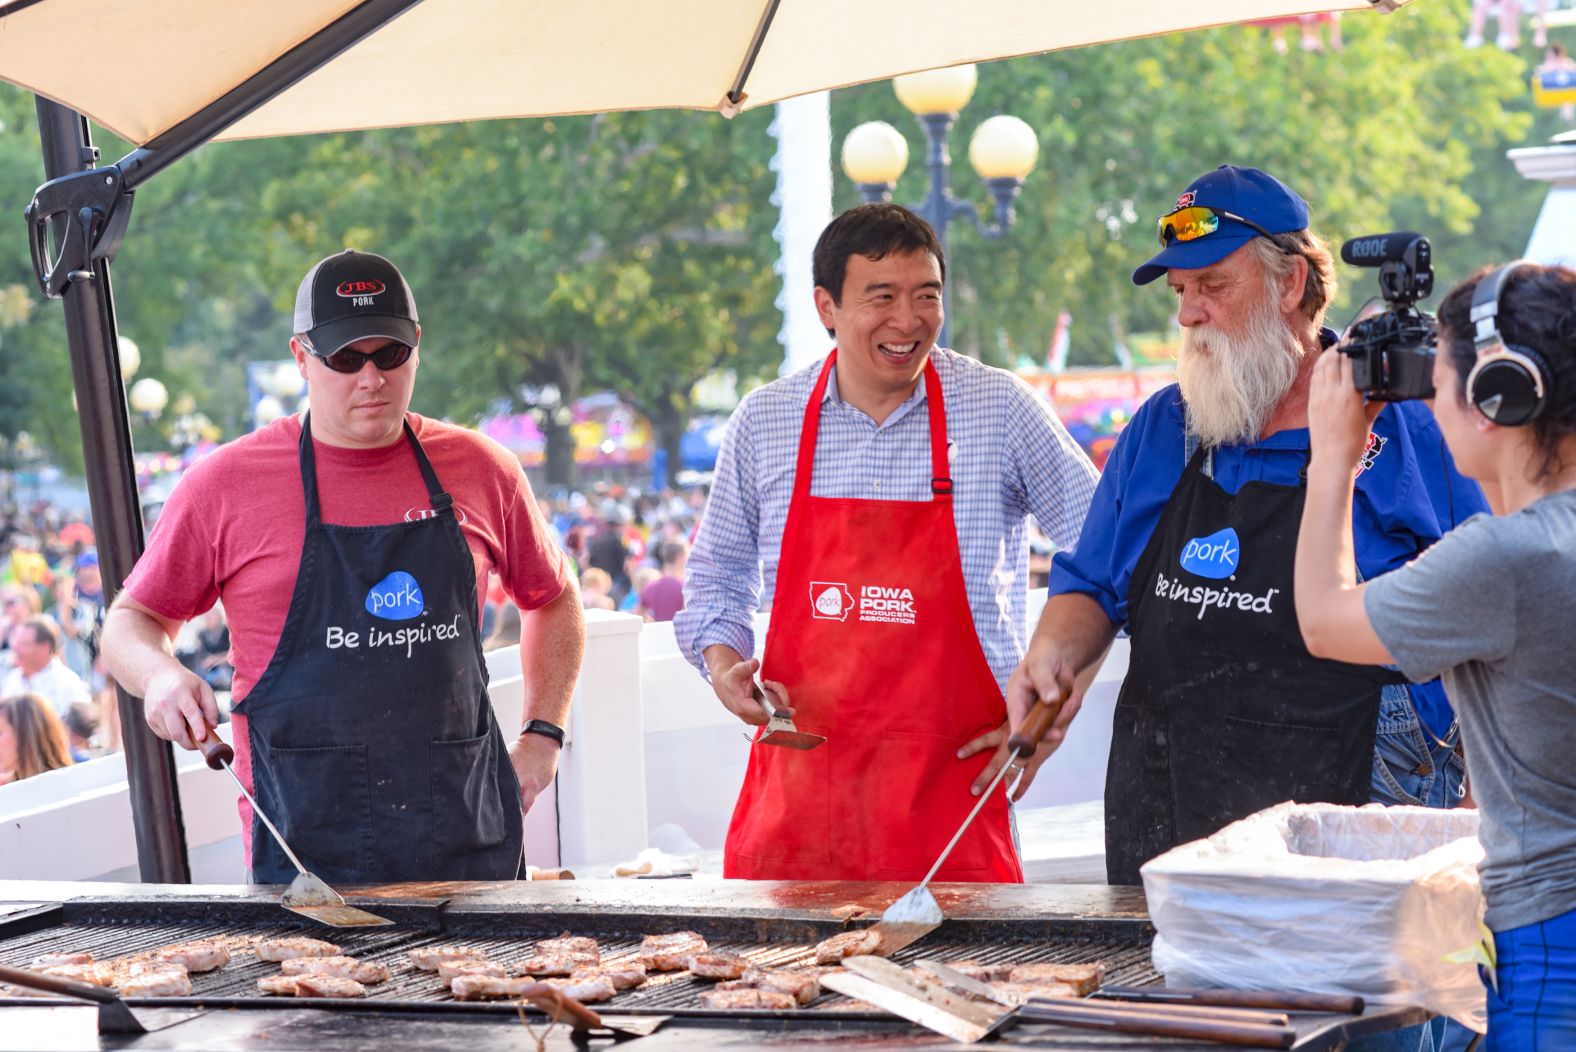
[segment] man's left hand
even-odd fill
[[[528,812],[536,799],[554,780],[560,752],[560,746],[543,735],[530,733],[519,735],[509,746],[510,759],[521,786],[521,812]]]
[[[1011,722],[1007,721],[997,728],[972,740],[958,751],[960,761],[988,749],[994,749],[995,753],[971,786],[971,793],[976,796],[983,792],[1006,762],[1011,750],[1008,742],[1011,732]],[[1022,770],[1011,795],[1012,802],[1018,802],[1030,787],[1040,767],[1054,750],[1041,745],[1029,759],[1020,758],[1013,761],[1013,766]],[[1009,771],[1006,780],[1011,787],[1014,774]]]
[[[1342,471],[1355,470],[1366,448],[1371,426],[1386,404],[1381,401],[1367,402],[1355,385],[1352,358],[1332,349],[1322,354],[1315,365],[1309,393],[1309,438],[1312,457]]]

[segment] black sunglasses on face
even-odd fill
[[[409,358],[414,348],[401,343],[392,343],[374,352],[365,353],[343,348],[329,355],[322,355],[304,335],[300,339],[304,348],[333,371],[346,374],[358,373],[367,362],[371,361],[381,371],[390,371],[401,367]]]

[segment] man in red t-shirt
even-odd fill
[[[310,869],[332,881],[510,878],[519,868],[522,813],[552,780],[585,643],[579,595],[516,458],[483,435],[408,412],[419,361],[416,306],[401,274],[382,256],[349,251],[327,258],[309,272],[298,293],[292,353],[308,386],[309,414],[283,419],[223,447],[191,469],[177,486],[103,628],[103,651],[109,669],[143,704],[154,733],[190,750],[208,734],[219,718],[210,688],[171,656],[170,643],[180,625],[223,599],[232,637],[235,770]],[[488,703],[479,639],[481,604],[489,571],[521,609],[526,724],[500,734]],[[258,883],[289,878],[292,870],[241,800],[249,870]]]

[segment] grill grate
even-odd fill
[[[369,998],[354,1003],[369,1009],[392,1006],[460,1006],[434,973],[415,970],[406,957],[411,949],[448,943],[481,946],[498,962],[511,965],[531,956],[536,939],[557,935],[567,927],[575,933],[597,936],[605,962],[633,960],[639,951],[640,937],[549,917],[467,917],[444,933],[390,929],[342,930],[281,924],[100,922],[102,914],[88,923],[63,923],[0,940],[0,963],[24,967],[39,954],[87,950],[100,960],[150,955],[163,946],[200,939],[222,939],[231,949],[232,961],[217,971],[193,976],[193,998],[207,1002],[244,1002],[289,1005],[289,999],[262,997],[255,980],[278,973],[278,963],[257,960],[249,951],[256,939],[305,934],[339,943],[349,955],[387,965],[394,974],[388,982],[369,988]],[[1065,934],[1021,939],[927,939],[898,953],[894,959],[903,965],[926,957],[945,961],[1078,963],[1104,961],[1108,984],[1140,985],[1159,981],[1150,963],[1148,935],[1126,928],[1108,932],[1074,929]],[[706,935],[714,951],[735,953],[762,967],[812,966],[814,940],[793,929],[789,938],[743,937],[737,926],[709,932],[699,917],[692,926]],[[714,1014],[702,1008],[698,995],[712,984],[680,973],[654,973],[644,986],[621,994],[602,1008],[616,1012],[658,1011],[679,1014]],[[843,1015],[869,1009],[830,991],[793,1016]],[[684,918],[651,918],[652,934],[689,927]],[[477,1009],[476,1003],[462,1003],[466,1010]]]

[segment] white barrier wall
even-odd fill
[[[644,624],[633,615],[589,611],[587,647],[556,785],[540,796],[526,819],[526,860],[533,865],[587,867],[627,860],[651,843],[674,852],[721,848],[751,747],[746,727],[722,707],[701,675],[679,654],[670,624]],[[0,879],[90,879],[135,865],[136,855],[123,758],[113,755],[0,788]],[[1047,762],[1022,806],[1042,806],[1101,799],[1115,697],[1127,668],[1127,640],[1117,640],[1062,748]],[[188,849],[210,848],[238,836],[236,794],[226,774],[209,770],[198,754],[176,752]],[[524,684],[517,646],[488,654],[492,700],[506,737],[523,722]],[[220,879],[241,880],[239,847],[228,854],[236,873]],[[767,616],[757,615],[757,645],[764,644]],[[1043,592],[1031,596],[1031,624],[1043,602]],[[594,867],[583,876],[605,875]]]

